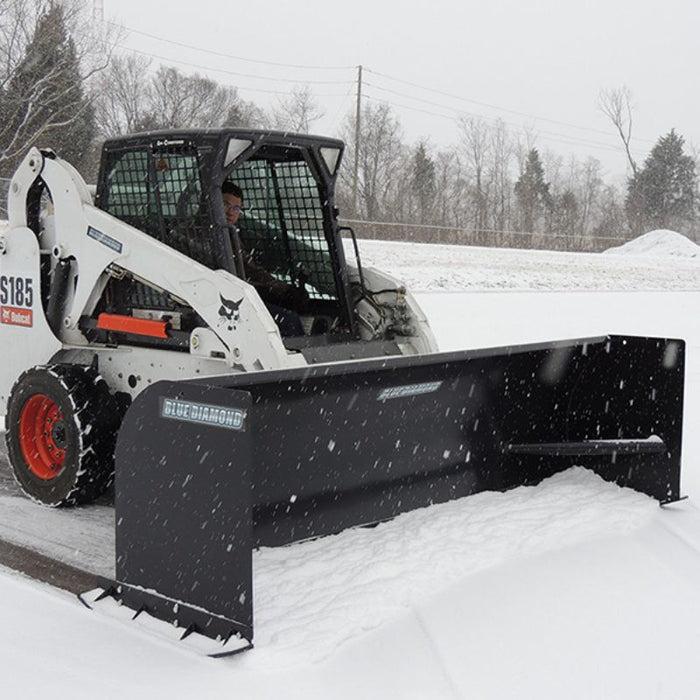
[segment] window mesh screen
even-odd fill
[[[177,145],[151,151],[150,149],[110,154],[102,209],[207,266],[218,268],[208,214],[203,197],[196,147],[187,145]]]
[[[171,146],[156,150],[146,149],[108,154],[106,186],[101,202],[102,208],[109,213],[210,268],[218,267],[209,219],[203,196],[196,147],[184,144]],[[172,309],[175,305],[169,296],[147,285],[134,281],[128,286],[128,307],[136,308]]]
[[[299,156],[299,160],[278,162],[264,159],[249,161],[236,168],[228,178],[244,191],[244,209],[238,220],[242,245],[255,262],[279,279],[290,282],[302,274],[306,280],[306,288],[311,299],[338,299],[328,241],[325,236],[322,205],[318,186],[307,163]]]

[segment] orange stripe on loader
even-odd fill
[[[167,321],[136,318],[131,316],[102,313],[98,316],[97,328],[104,330],[113,331],[154,337],[159,338],[168,338],[167,331],[168,324]]]

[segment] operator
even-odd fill
[[[248,279],[266,296],[273,300],[263,299],[275,322],[278,326],[283,337],[305,335],[299,314],[283,307],[288,304],[298,307],[308,301],[308,295],[302,287],[297,287],[275,277],[261,265],[253,260],[251,254],[242,249],[245,273]],[[242,210],[244,197],[241,188],[229,181],[225,181],[222,187],[222,194],[225,217],[228,225],[238,230],[237,223]]]

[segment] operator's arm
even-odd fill
[[[247,279],[255,285],[263,301],[301,312],[305,307],[309,297],[303,286],[296,286],[279,279],[270,273],[261,265],[246,255],[244,259],[245,268]]]
[[[261,265],[253,260],[251,254],[243,252],[246,277],[255,284],[264,286],[276,295],[283,296],[291,286],[283,281],[278,279],[270,273]]]

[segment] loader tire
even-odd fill
[[[68,506],[90,502],[103,493],[112,483],[114,470],[113,459],[116,436],[120,421],[120,411],[104,380],[90,367],[67,365],[51,365],[31,368],[19,377],[11,391],[6,419],[6,438],[10,462],[17,482],[29,497],[49,506]]]

